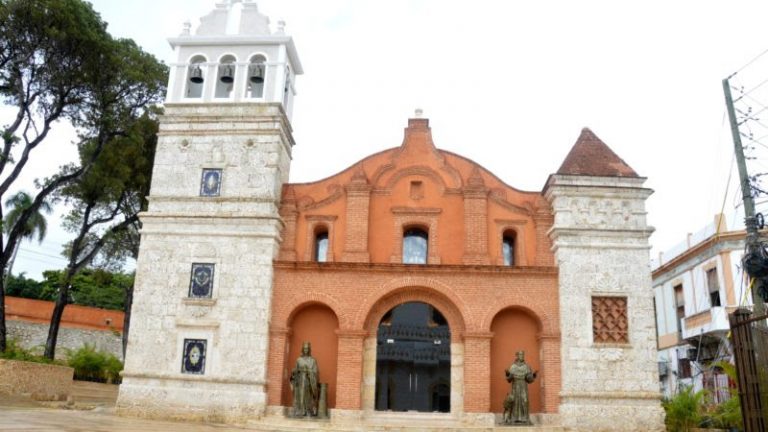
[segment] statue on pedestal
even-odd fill
[[[309,342],[304,342],[302,348],[302,352],[296,362],[296,365],[291,374],[290,381],[290,386],[293,393],[293,417],[317,416],[317,412],[319,395],[319,385],[318,381],[319,374],[316,360],[311,355],[311,346]]]
[[[528,384],[533,382],[536,378],[537,372],[532,370],[525,362],[523,350],[516,353],[516,359],[505,372],[506,380],[511,383],[511,388],[504,402],[504,409],[503,420],[504,424],[515,425],[531,425],[529,409]]]

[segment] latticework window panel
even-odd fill
[[[593,338],[595,343],[629,343],[628,332],[627,297],[592,297],[592,306]]]

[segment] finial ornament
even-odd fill
[[[183,23],[183,27],[181,35],[183,36],[187,36],[191,34],[191,22],[188,20]]]
[[[420,108],[416,108],[415,111],[415,118],[422,118],[423,116],[423,110]]]
[[[284,20],[279,20],[277,23],[277,33],[279,34],[283,34],[285,33],[285,29],[286,23]]]

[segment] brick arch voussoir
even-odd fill
[[[335,315],[338,322],[339,328],[346,328],[349,324],[348,314],[344,313],[343,303],[333,296],[326,293],[311,291],[292,296],[284,307],[273,315],[273,322],[279,326],[288,328],[296,314],[306,306],[319,304],[328,307]]]
[[[378,324],[386,312],[403,303],[421,301],[437,308],[447,320],[451,331],[451,339],[458,342],[468,327],[465,317],[470,317],[465,304],[448,286],[428,278],[412,277],[402,277],[386,283],[363,301],[353,321],[353,328],[366,330],[371,334],[376,334]]]
[[[556,328],[552,318],[549,313],[543,310],[539,305],[533,304],[521,305],[514,302],[503,302],[503,301],[489,306],[482,315],[482,319],[479,325],[480,330],[490,332],[492,323],[495,317],[504,310],[514,310],[521,311],[529,315],[537,321],[540,327],[539,331],[545,335],[553,335],[558,333],[559,329]]]

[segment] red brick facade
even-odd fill
[[[338,174],[314,183],[285,185],[280,213],[285,224],[273,289],[268,386],[269,405],[289,405],[287,379],[302,341],[311,339],[321,371],[321,381],[329,383],[329,407],[354,410],[364,408],[364,376],[371,376],[364,363],[366,340],[375,339],[381,318],[392,308],[407,302],[426,302],[442,313],[450,328],[452,345],[463,345],[463,411],[468,412],[499,412],[507,384],[502,371],[513,360],[515,351],[523,349],[539,377],[531,387],[531,412],[557,413],[560,384],[560,347],[557,273],[547,232],[553,224],[550,206],[539,192],[522,192],[505,184],[493,174],[466,158],[434,148],[427,119],[410,119],[402,146],[372,155]],[[427,265],[402,264],[403,231],[414,226],[428,233]],[[327,262],[315,263],[315,237],[320,231],[328,234]],[[514,266],[503,266],[502,239],[505,234],[514,237]]]

